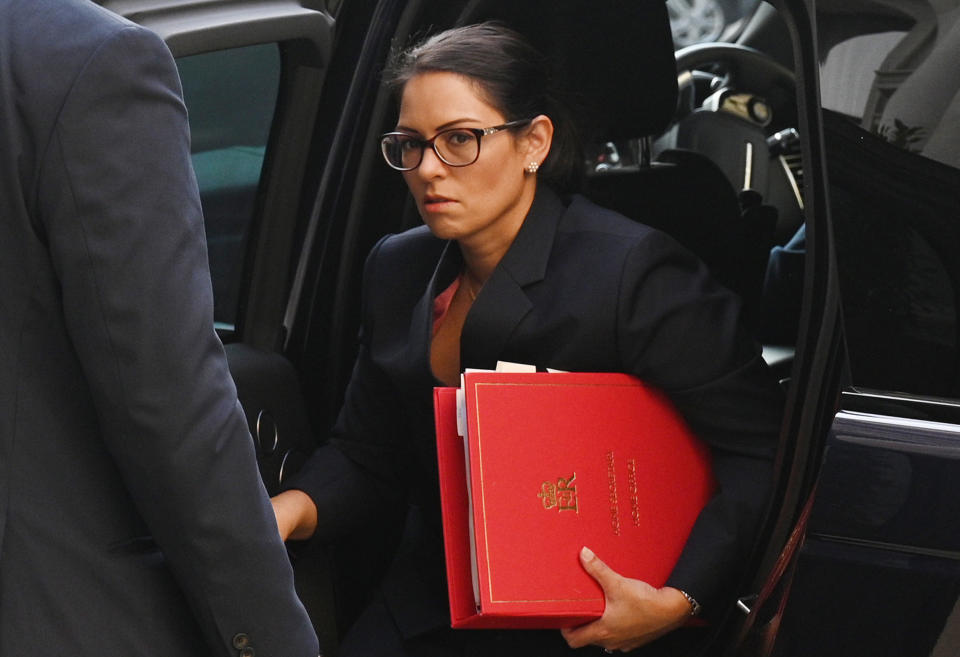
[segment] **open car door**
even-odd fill
[[[877,1],[810,0],[795,5],[798,30],[811,35],[802,66],[820,85],[805,84],[812,136],[808,145],[808,255],[805,298],[807,336],[831,324],[841,328],[839,345],[829,340],[799,345],[798,366],[810,421],[828,430],[812,434],[808,478],[818,480],[809,518],[777,589],[755,613],[754,628],[764,628],[738,654],[881,656],[916,657],[955,655],[960,644],[960,295],[960,157],[955,146],[960,129],[960,92],[954,71],[960,52],[960,29],[954,3]],[[805,372],[822,372],[823,378],[806,380]]]

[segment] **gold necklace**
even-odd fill
[[[474,291],[473,285],[471,281],[470,277],[467,272],[463,272],[462,277],[463,282],[466,288],[472,302],[476,300],[478,291]],[[480,287],[482,288],[482,284]]]

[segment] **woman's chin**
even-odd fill
[[[434,236],[440,239],[449,240],[457,239],[462,236],[463,232],[461,223],[450,217],[429,213],[422,213],[422,218]]]

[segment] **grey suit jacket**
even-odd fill
[[[254,451],[220,343],[213,330],[212,299],[201,212],[189,152],[188,124],[173,59],[160,38],[85,0],[4,0],[0,6],[0,655],[7,657],[50,655],[208,655],[316,656],[318,643],[293,587],[291,569],[256,467]]]
[[[493,369],[498,359],[564,370],[629,372],[665,391],[701,438],[710,445],[719,491],[702,512],[668,584],[689,592],[711,613],[731,602],[737,575],[747,559],[768,494],[783,402],[782,391],[761,358],[759,346],[743,328],[738,298],[711,280],[704,265],[665,234],[596,206],[580,196],[565,202],[547,188],[540,189],[517,237],[477,297],[466,318],[461,337],[461,366]],[[386,601],[402,634],[409,637],[448,623],[431,389],[438,384],[429,367],[433,299],[451,283],[463,266],[458,247],[433,237],[424,226],[381,240],[368,258],[363,289],[363,327],[359,356],[331,442],[314,455],[291,485],[306,491],[318,505],[318,537],[328,540],[383,519],[408,503],[412,510],[398,555],[382,583]]]

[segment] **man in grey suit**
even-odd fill
[[[261,657],[316,657],[317,639],[293,588],[292,575],[269,502],[260,483],[252,445],[220,343],[213,330],[212,298],[200,205],[190,159],[187,117],[172,56],[158,37],[85,0],[0,0],[0,654],[4,657],[186,655]]]

